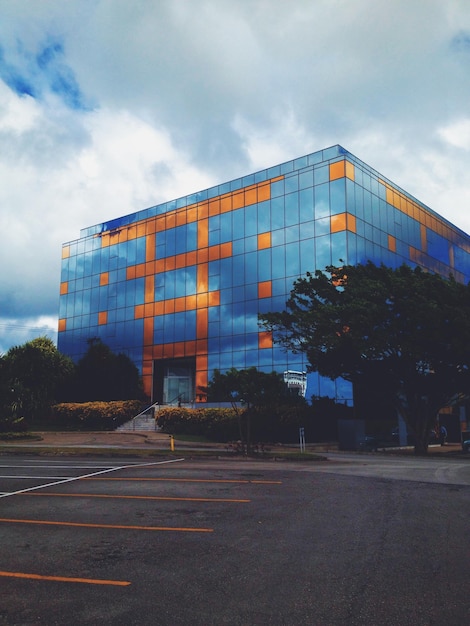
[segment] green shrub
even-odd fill
[[[65,403],[57,404],[52,407],[52,419],[58,429],[65,430],[114,430],[120,425],[131,419],[141,411],[141,401],[133,400],[127,401],[94,402],[76,403]]]
[[[221,408],[213,408],[191,409],[176,407],[164,407],[159,410],[157,414],[158,424],[164,432],[175,435],[180,434],[203,436],[214,441],[225,441],[238,438],[238,428],[237,415],[233,409]]]

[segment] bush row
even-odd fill
[[[137,400],[130,400],[128,401],[94,402],[76,403],[65,403],[57,404],[52,407],[52,419],[58,429],[65,430],[114,430],[120,425],[131,419],[141,411],[141,403]]]
[[[304,427],[306,435],[310,441],[318,441],[337,438],[334,432],[324,432],[323,420],[320,421],[310,405],[305,407],[278,407],[271,411],[253,409],[249,412],[244,410],[238,412],[229,408],[210,408],[194,409],[167,407],[160,409],[156,416],[159,425],[165,433],[174,434],[200,435],[214,441],[223,442],[236,440],[246,437],[248,422],[251,435],[251,442],[290,443],[298,441],[300,427]],[[244,435],[240,437],[240,426]]]

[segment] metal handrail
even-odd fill
[[[140,417],[144,415],[146,413],[151,409],[155,409],[160,406],[159,402],[156,402],[151,405],[147,407],[143,410],[137,415],[132,418],[133,428],[134,432],[135,430],[135,420]],[[156,419],[155,421],[155,430],[156,428]]]

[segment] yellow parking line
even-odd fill
[[[210,528],[171,527],[147,526],[116,525],[89,523],[63,522],[59,521],[39,520],[18,519],[8,518],[0,518],[0,523],[11,523],[30,524],[43,525],[66,526],[74,527],[95,528],[131,530],[162,531],[185,532],[193,532],[210,533],[214,530]]]
[[[41,492],[29,492],[21,495],[25,496],[46,497],[70,497],[103,498],[126,499],[148,500],[171,501],[198,502],[209,502],[232,503],[248,503],[252,501],[248,499],[211,498],[201,498],[179,497],[155,496],[122,495],[104,494],[81,494]]]
[[[10,572],[0,571],[0,576],[5,577],[27,579],[52,581],[89,584],[100,585],[125,586],[129,586],[131,583],[127,581],[121,581],[97,579],[91,579],[71,577],[53,576],[16,572]]]

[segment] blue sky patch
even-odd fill
[[[0,47],[0,78],[16,93],[20,96],[30,96],[39,100],[45,97],[48,92],[59,96],[67,107],[74,110],[87,110],[91,109],[80,89],[79,85],[72,70],[65,61],[64,47],[60,41],[49,38],[46,44],[34,56],[25,51],[20,42],[14,52],[15,62],[6,59],[5,51]]]

